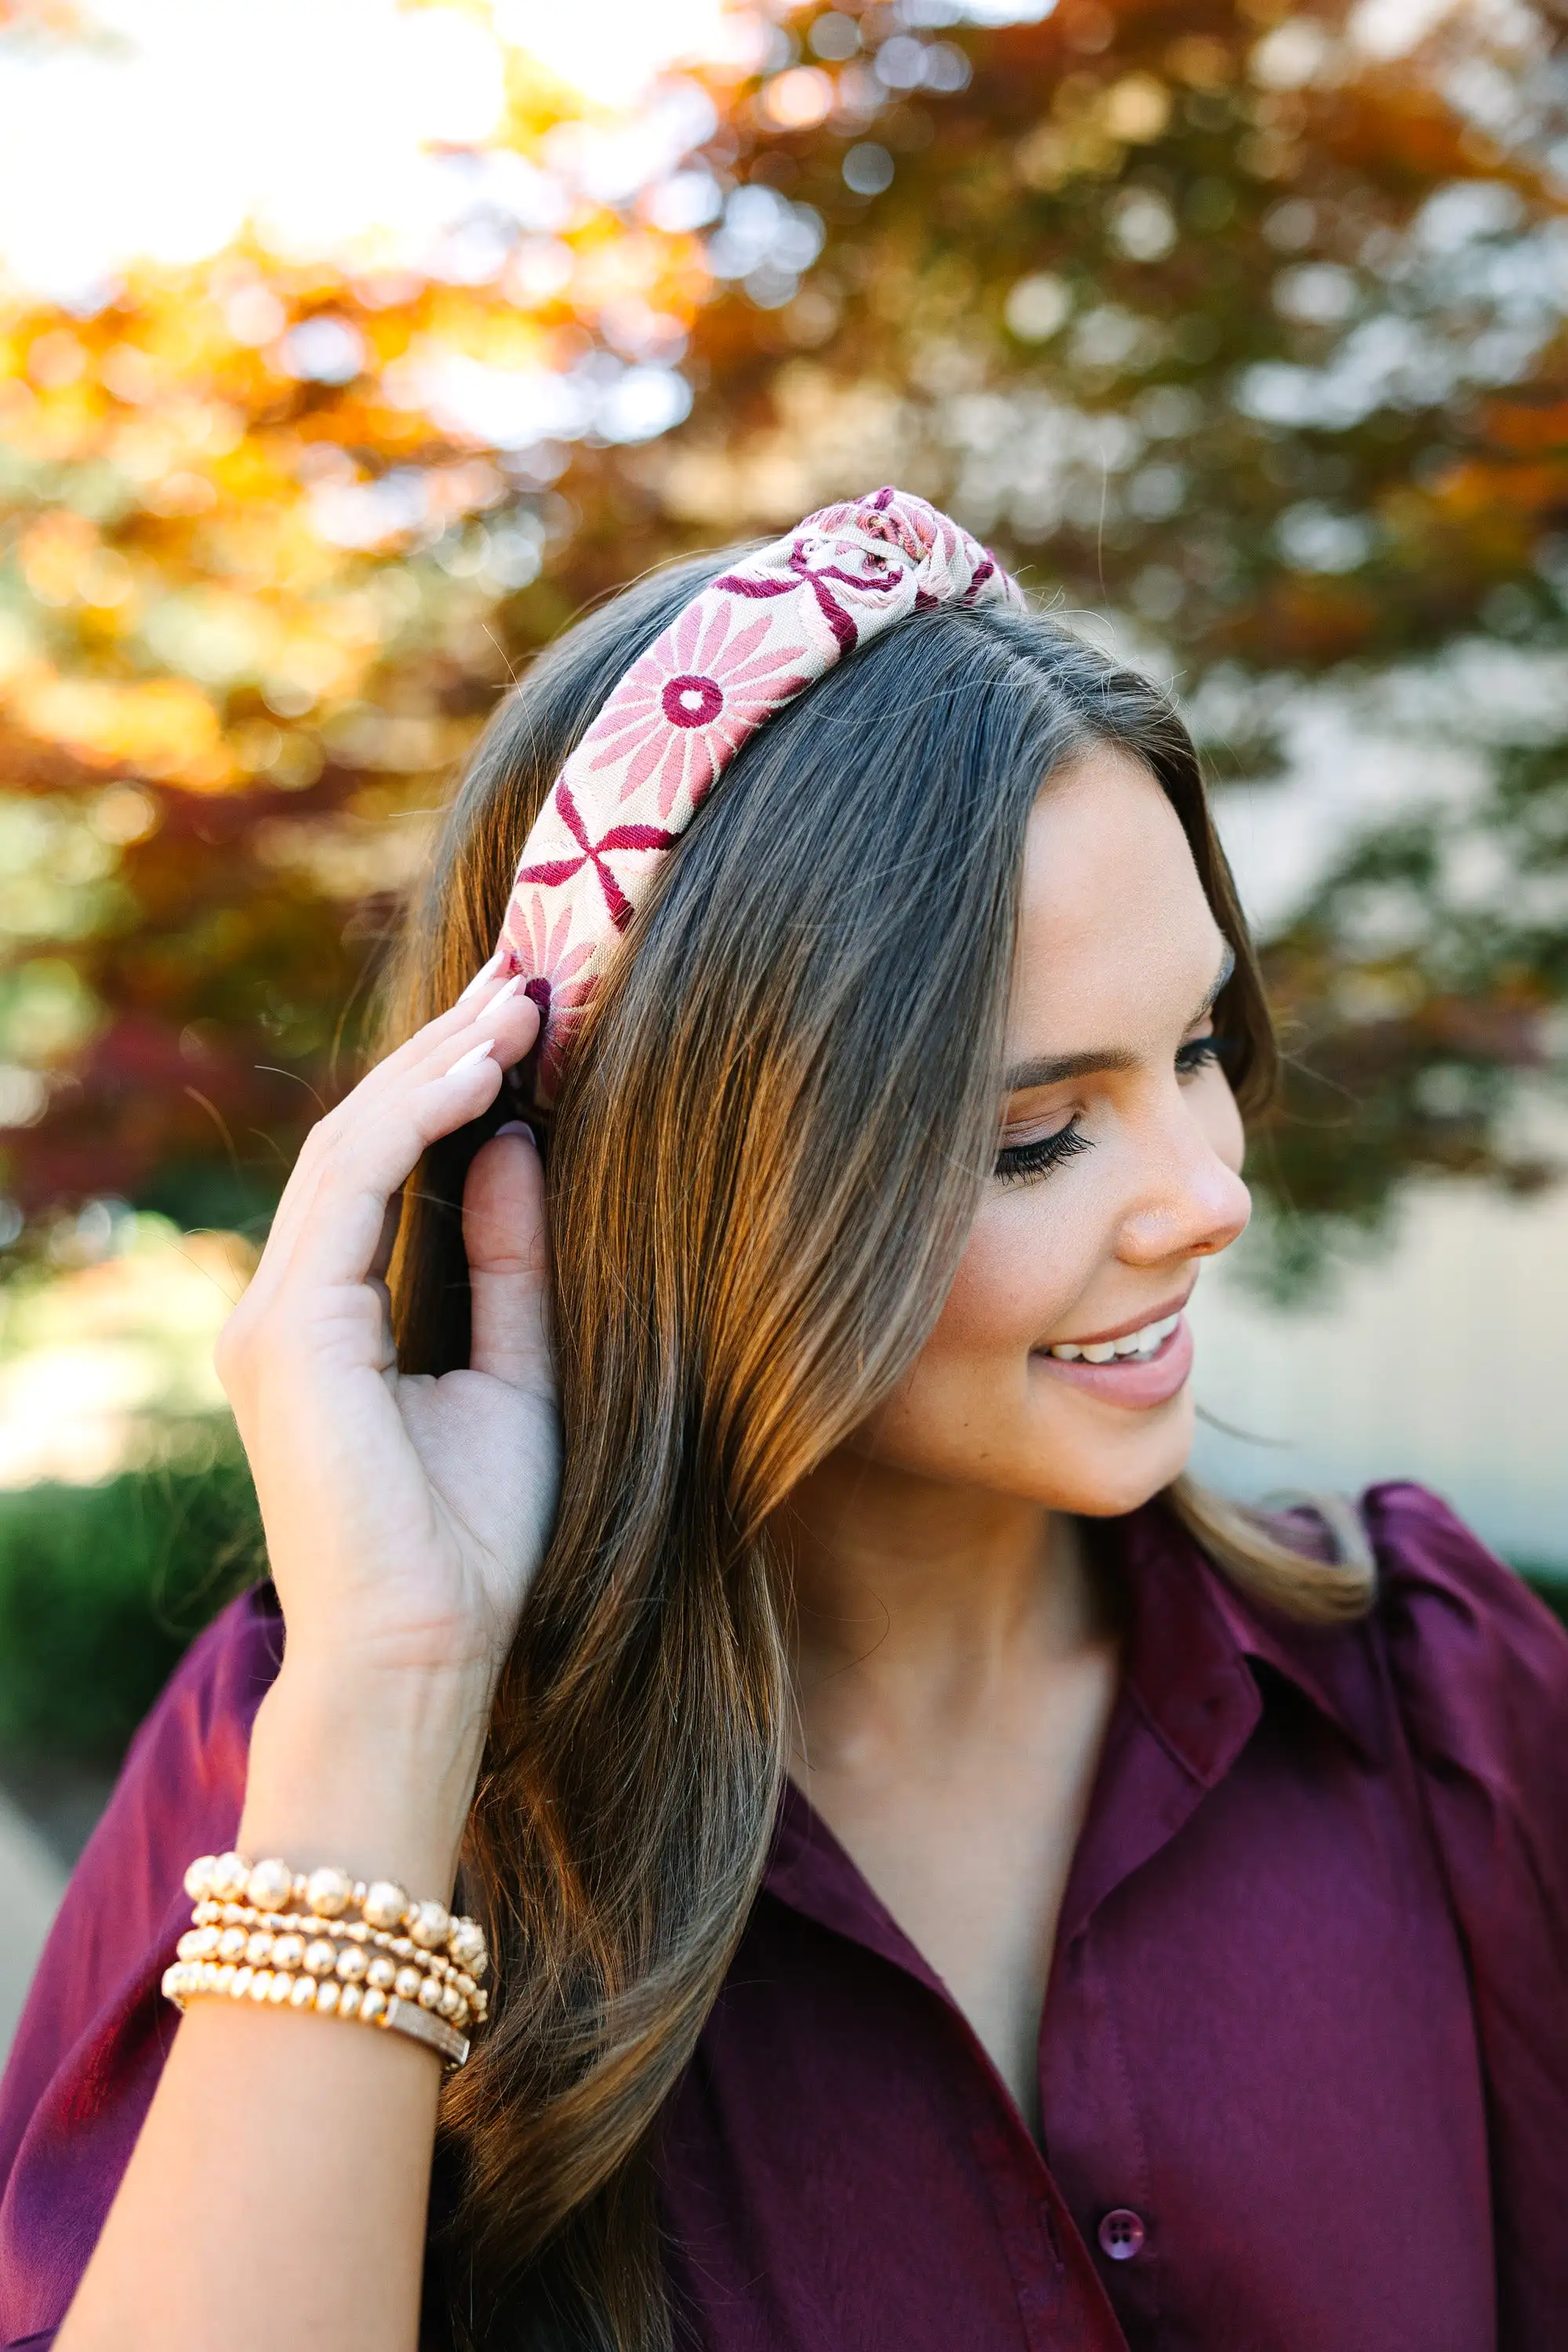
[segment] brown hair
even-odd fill
[[[1121,743],[1150,765],[1174,806],[1237,967],[1215,1009],[1244,1108],[1261,1104],[1274,1081],[1274,1047],[1256,965],[1184,728],[1165,696],[1053,620],[1009,610],[942,610],[913,617],[830,672],[746,745],[668,863],[581,1034],[558,1102],[546,1152],[565,1457],[560,1517],[503,1678],[465,1855],[466,1885],[497,1954],[494,2021],[446,2099],[442,2161],[448,2210],[437,2236],[440,2339],[489,2352],[545,2346],[658,2352],[669,2343],[650,2178],[653,2133],[718,1992],[764,1867],[784,1766],[786,1677],[767,1521],[788,1491],[887,1394],[929,1334],[961,1254],[994,1150],[1001,1051],[1025,826],[1044,777],[1091,740]],[[654,574],[568,632],[503,704],[458,791],[391,975],[387,1044],[447,1006],[494,945],[521,840],[561,762],[619,676],[731,551]],[[467,1361],[468,1302],[457,1206],[468,1158],[505,1109],[437,1147],[410,1193],[392,1279],[401,1360],[432,1372]],[[1180,1481],[1170,1503],[1233,1576],[1303,1617],[1346,1616],[1366,1604],[1365,1567],[1306,1559],[1247,1516]]]

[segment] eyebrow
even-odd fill
[[[1009,1093],[1047,1087],[1089,1075],[1134,1068],[1140,1056],[1125,1048],[1089,1049],[1067,1055],[1034,1059],[1013,1066],[1004,1076],[1004,1092]],[[1215,980],[1186,1026],[1191,1027],[1208,1015],[1236,971],[1235,949],[1226,941]]]

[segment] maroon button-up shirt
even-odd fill
[[[1123,1682],[1066,1898],[1039,2041],[1043,2150],[942,1983],[803,1799],[788,1795],[767,1884],[668,2124],[659,2161],[681,2340],[703,2352],[1565,2352],[1568,2335],[1568,1641],[1553,1619],[1429,1495],[1394,1486],[1366,1502],[1384,1575],[1379,1611],[1360,1628],[1305,1632],[1247,1604],[1155,1506],[1119,1525],[1130,1622]],[[0,2344],[47,2346],[92,2248],[176,2025],[157,1984],[189,1912],[179,1884],[187,1859],[233,1840],[250,1723],[279,1654],[278,1618],[259,1594],[234,1606],[195,1648],[142,1733],[52,1935],[0,2101]]]

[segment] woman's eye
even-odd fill
[[[1229,1041],[1211,1033],[1187,1041],[1179,1047],[1175,1055],[1175,1066],[1179,1076],[1192,1076],[1213,1064],[1224,1064],[1229,1053]]]
[[[1063,1128],[1047,1136],[1019,1145],[1004,1147],[997,1153],[994,1173],[1003,1182],[1020,1182],[1041,1177],[1064,1161],[1093,1148],[1091,1140],[1081,1133],[1076,1116]]]
[[[1026,1143],[1002,1146],[995,1158],[994,1173],[1002,1182],[1020,1182],[1040,1178],[1065,1161],[1094,1148],[1091,1139],[1081,1132],[1079,1118],[1076,1114],[1060,1129]],[[1211,1033],[1185,1041],[1176,1051],[1173,1063],[1179,1077],[1192,1077],[1211,1066],[1224,1066],[1233,1056],[1233,1040]]]

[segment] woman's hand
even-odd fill
[[[289,1678],[348,1694],[373,1683],[460,1685],[481,1719],[552,1521],[559,1479],[559,1438],[548,1328],[547,1254],[539,1154],[526,1133],[492,1137],[470,1164],[461,1212],[473,1300],[470,1367],[433,1377],[398,1371],[385,1282],[403,1187],[428,1146],[484,1111],[536,1036],[539,1014],[520,987],[485,973],[458,1003],[384,1060],[309,1135],[286,1189],[254,1279],[220,1335],[216,1360],[250,1462],[286,1626]]]

